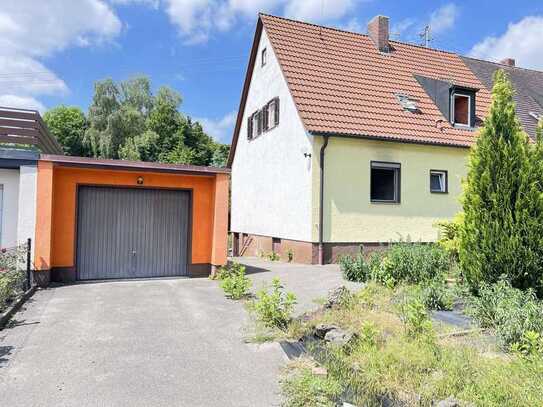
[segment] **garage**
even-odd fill
[[[188,231],[190,194],[186,191],[172,190],[120,188],[88,186],[83,186],[78,189],[77,268],[79,280],[108,279],[182,276],[187,275],[187,257],[189,241]]]
[[[62,282],[163,277],[208,277],[216,268],[226,264],[227,251],[229,170],[222,168],[62,156],[42,155],[38,163],[35,256],[35,277],[42,286],[51,281]]]

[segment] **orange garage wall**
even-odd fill
[[[207,263],[222,264],[226,259],[226,252],[222,255],[212,256],[214,240],[214,217],[218,217],[217,222],[221,224],[227,216],[227,210],[217,210],[215,204],[215,192],[216,176],[200,176],[160,173],[142,172],[66,167],[55,167],[53,181],[53,206],[51,234],[51,262],[50,267],[70,267],[75,266],[76,216],[76,195],[77,185],[137,186],[136,180],[141,175],[144,179],[144,187],[192,189],[192,264]],[[222,246],[222,240],[226,240],[226,229],[224,239],[219,235],[218,246]],[[223,181],[228,178],[219,174],[218,179]],[[227,196],[224,205],[228,205]]]

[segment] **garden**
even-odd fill
[[[339,262],[345,279],[364,283],[363,289],[353,293],[344,287],[337,289],[319,310],[298,318],[291,317],[296,295],[284,291],[280,281],[276,280],[248,301],[248,308],[254,317],[256,325],[267,329],[268,334],[257,336],[258,340],[288,340],[303,350],[285,369],[281,382],[285,407],[314,406],[528,406],[543,405],[543,131],[540,123],[536,142],[530,142],[516,118],[512,87],[505,73],[499,70],[495,75],[492,106],[470,154],[468,173],[462,198],[463,211],[454,220],[437,223],[440,239],[437,243],[422,243],[406,240],[390,243],[385,250],[368,252],[362,247],[359,256],[343,256]],[[235,265],[222,271],[221,285],[228,296],[234,299],[247,297],[251,285],[242,266]],[[445,314],[455,316],[456,323],[438,317]]]

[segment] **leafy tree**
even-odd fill
[[[158,145],[159,135],[151,130],[148,130],[140,135],[128,138],[123,146],[120,147],[119,152],[119,158],[127,160],[142,161],[156,161],[158,153]]]
[[[541,188],[534,176],[533,159],[528,140],[516,117],[512,86],[505,72],[500,70],[495,73],[491,110],[478,136],[476,144],[470,154],[468,177],[463,199],[464,221],[460,235],[460,262],[467,281],[476,289],[484,282],[493,283],[505,276],[513,286],[521,288],[534,287],[541,284],[541,225],[542,221]]]
[[[211,162],[211,166],[218,167],[226,167],[230,149],[230,145],[224,144],[216,143],[213,154]]]
[[[57,139],[62,146],[64,151],[67,155],[78,156],[86,156],[88,152],[83,143],[84,136],[87,126],[87,121],[83,112],[77,107],[70,107],[62,105],[47,111],[44,115],[44,121],[54,137]]]
[[[165,87],[161,87],[156,96],[154,106],[149,115],[147,122],[148,129],[153,131],[159,135],[161,151],[168,152],[175,148],[179,142],[181,136],[180,130],[185,120],[182,115],[178,110],[182,100],[181,95],[169,88]]]

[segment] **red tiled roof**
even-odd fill
[[[448,81],[457,86],[479,89],[476,98],[476,117],[484,118],[490,106],[491,94],[466,65],[459,56],[453,53],[392,41],[392,52],[382,54],[367,35],[357,34],[267,15],[260,15],[261,20],[277,56],[303,122],[307,130],[314,134],[336,134],[403,141],[468,147],[473,141],[475,133],[468,129],[455,128],[447,121],[438,108],[414,77],[415,74],[430,78]],[[395,93],[404,93],[416,100],[420,113],[414,113],[404,110],[396,98]]]

